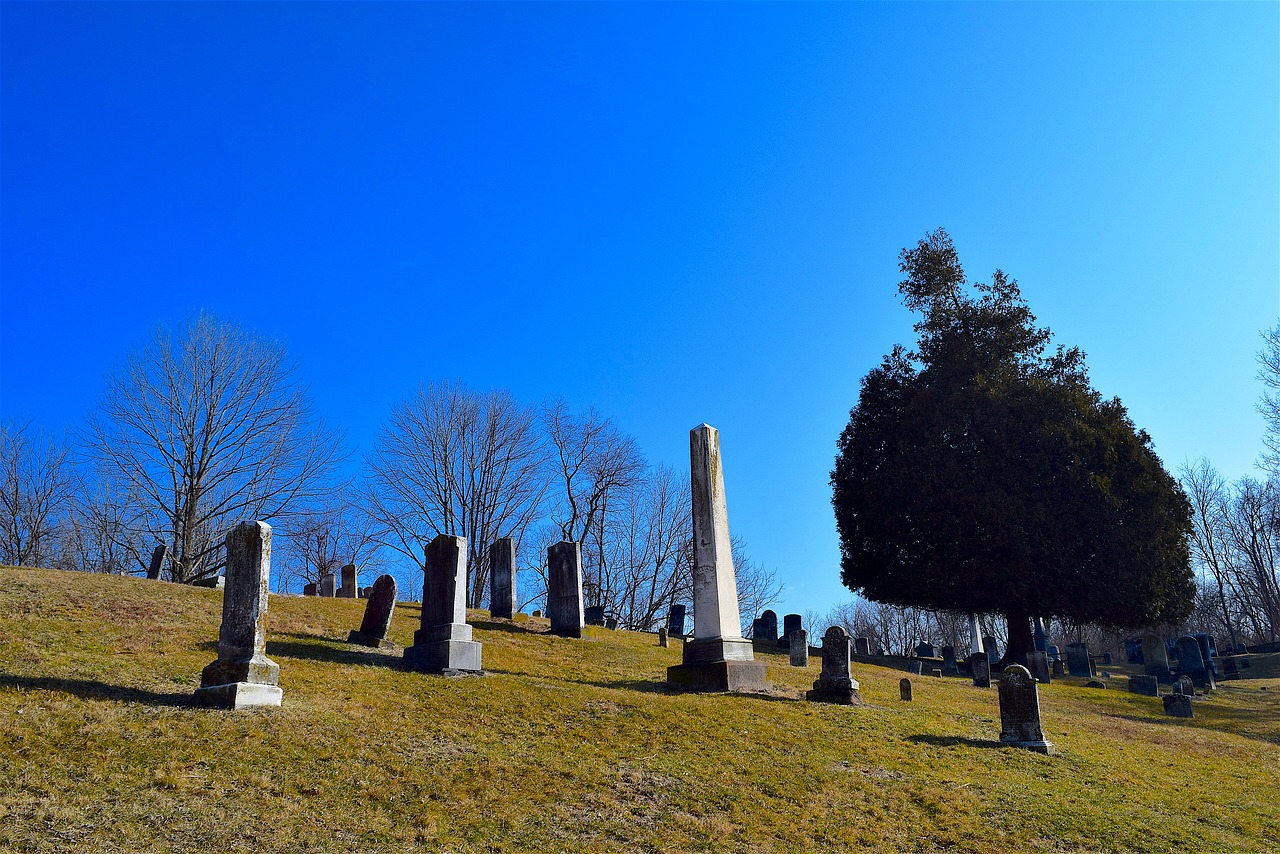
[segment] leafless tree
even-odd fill
[[[1219,610],[1220,624],[1229,634],[1233,647],[1238,641],[1231,607],[1229,602],[1233,580],[1228,563],[1230,549],[1224,538],[1227,534],[1228,499],[1229,491],[1225,481],[1208,460],[1203,458],[1192,464],[1184,464],[1180,472],[1182,484],[1192,506],[1193,526],[1190,542],[1193,559],[1201,573],[1211,578],[1215,589],[1213,599]],[[1197,601],[1198,607],[1203,596],[1205,585],[1201,584]]]
[[[368,462],[369,476],[368,500],[370,511],[380,526],[382,542],[423,568],[427,544],[440,533],[468,539],[470,570],[469,607],[482,607],[488,593],[488,547],[499,536],[511,536],[519,542],[529,524],[536,518],[547,487],[545,446],[536,411],[518,404],[507,392],[495,390],[480,394],[458,383],[427,384],[394,409],[388,422],[382,427]]]
[[[40,566],[50,564],[55,556],[56,536],[61,514],[65,511],[71,488],[71,475],[66,447],[41,430],[28,423],[20,425],[12,422],[0,423],[0,562],[11,565]]]
[[[203,312],[176,329],[158,328],[148,344],[130,354],[109,379],[98,410],[85,428],[85,445],[110,477],[134,492],[143,506],[146,539],[168,544],[172,580],[189,582],[215,575],[226,561],[220,547],[226,530],[245,519],[276,520],[331,487],[331,475],[342,458],[342,435],[325,427],[313,412],[305,387],[296,381],[283,345]]]
[[[143,514],[139,512],[139,503],[127,484],[95,472],[92,467],[80,466],[69,507],[59,531],[59,554],[57,565],[59,569],[114,574],[144,573],[149,564],[150,552],[156,543],[145,541]]]
[[[1267,423],[1267,431],[1264,437],[1265,449],[1263,457],[1273,476],[1280,477],[1280,323],[1263,333],[1264,345],[1257,355],[1259,366],[1258,378],[1264,383],[1264,393],[1257,407]]]
[[[344,566],[353,565],[363,571],[377,568],[377,556],[380,546],[376,524],[361,504],[361,491],[348,485],[295,512],[282,531],[281,567],[280,587],[282,591],[309,583],[319,583],[321,576],[328,574],[338,575]]]

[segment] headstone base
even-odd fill
[[[1014,741],[1001,739],[1001,745],[1021,748],[1051,756],[1057,754],[1056,749],[1052,743],[1046,740],[1034,741]]]
[[[683,663],[687,665],[727,661],[742,662],[750,662],[754,661],[753,641],[741,638],[713,638],[709,639],[696,639],[685,643],[683,649]]]
[[[549,633],[562,637],[579,639],[583,637],[583,627],[579,626],[571,626],[567,627],[552,627]]]
[[[667,685],[678,690],[716,692],[761,692],[769,689],[768,664],[754,661],[729,660],[688,662],[687,647],[691,644],[686,644],[686,663],[669,667],[667,671]]]
[[[828,686],[816,687],[806,693],[805,700],[812,702],[819,702],[844,705],[859,706],[863,705],[856,682],[852,687]]]
[[[264,655],[256,655],[249,658],[232,660],[217,659],[204,668],[201,675],[201,689],[238,683],[250,683],[274,687],[278,683],[279,665]]]
[[[195,702],[199,706],[232,710],[261,707],[279,707],[282,701],[282,689],[277,686],[250,682],[235,682],[230,684],[214,685],[198,688],[194,693]]]
[[[467,672],[476,673],[481,671],[482,644],[474,641],[441,640],[418,644],[404,650],[404,658],[406,665],[414,670],[427,673],[453,675],[453,672]]]
[[[1165,714],[1175,717],[1188,718],[1194,718],[1192,699],[1189,695],[1175,693],[1162,696],[1162,700]]]
[[[394,648],[394,644],[384,638],[379,638],[375,636],[362,633],[358,630],[352,630],[349,634],[347,641],[349,643],[373,648],[386,649]]]

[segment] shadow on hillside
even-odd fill
[[[0,688],[13,687],[25,690],[57,691],[92,700],[110,700],[141,703],[156,706],[183,707],[195,707],[193,693],[164,694],[137,688],[109,684],[93,680],[71,679],[62,679],[54,677],[23,677],[0,673]]]
[[[1001,748],[1006,746],[997,740],[976,739],[958,736],[915,735],[909,736],[906,740],[916,743],[940,747],[961,746],[980,748]]]
[[[1190,726],[1221,733],[1225,735],[1232,735],[1272,744],[1280,744],[1280,738],[1267,733],[1250,731],[1248,725],[1260,723],[1259,712],[1250,713],[1246,711],[1211,705],[1211,701],[1197,699],[1193,705],[1199,715],[1194,719],[1176,718],[1157,711],[1150,715],[1138,715],[1111,713],[1101,713],[1105,716],[1144,724],[1170,724]]]
[[[374,651],[367,647],[348,645],[343,641],[337,639],[319,638],[313,635],[298,633],[285,633],[286,637],[296,638],[300,640],[267,640],[266,653],[268,657],[292,658],[342,664],[368,665],[398,668],[403,667],[403,656]],[[341,643],[344,648],[331,647],[327,642]]]
[[[467,623],[474,628],[486,631],[497,631],[515,634],[547,634],[549,630],[540,628],[532,628],[525,625],[507,621],[481,620],[468,619]]]

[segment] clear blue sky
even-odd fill
[[[969,272],[980,279],[999,266],[1018,279],[1038,319],[1087,353],[1096,387],[1123,400],[1170,468],[1204,454],[1232,478],[1253,472],[1262,437],[1254,352],[1280,309],[1280,4],[1241,4],[654,4],[1,3],[0,25],[0,417],[32,418],[56,432],[78,423],[100,393],[103,374],[156,326],[207,308],[286,341],[323,412],[364,451],[390,406],[423,380],[458,378],[476,387],[502,386],[530,404],[556,394],[611,414],[656,460],[687,468],[687,430],[704,420],[722,429],[732,529],[788,583],[781,610],[822,610],[843,597],[827,476],[860,379],[896,343],[911,344],[913,320],[896,298],[896,253],[939,225],[950,230]]]

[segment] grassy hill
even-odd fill
[[[773,696],[671,695],[662,688],[666,666],[679,662],[678,648],[660,649],[653,635],[591,629],[582,641],[549,637],[541,620],[515,624],[472,614],[488,675],[462,678],[434,677],[400,670],[397,656],[341,642],[360,621],[363,601],[272,596],[267,653],[280,665],[283,707],[235,714],[190,706],[201,668],[214,659],[222,593],[136,579],[0,567],[0,850],[431,851],[954,850],[1278,851],[1280,843],[1280,679],[1236,681],[1197,705],[1194,721],[1166,718],[1158,700],[1113,690],[1087,689],[1071,678],[1040,689],[1046,735],[1063,753],[1055,758],[1000,746],[997,695],[958,679],[917,678],[914,703],[898,700],[899,671],[855,664],[866,707],[850,709],[801,701],[819,668],[791,668],[782,655],[768,655],[776,688]],[[391,640],[409,644],[419,616],[417,605],[398,606]]]

